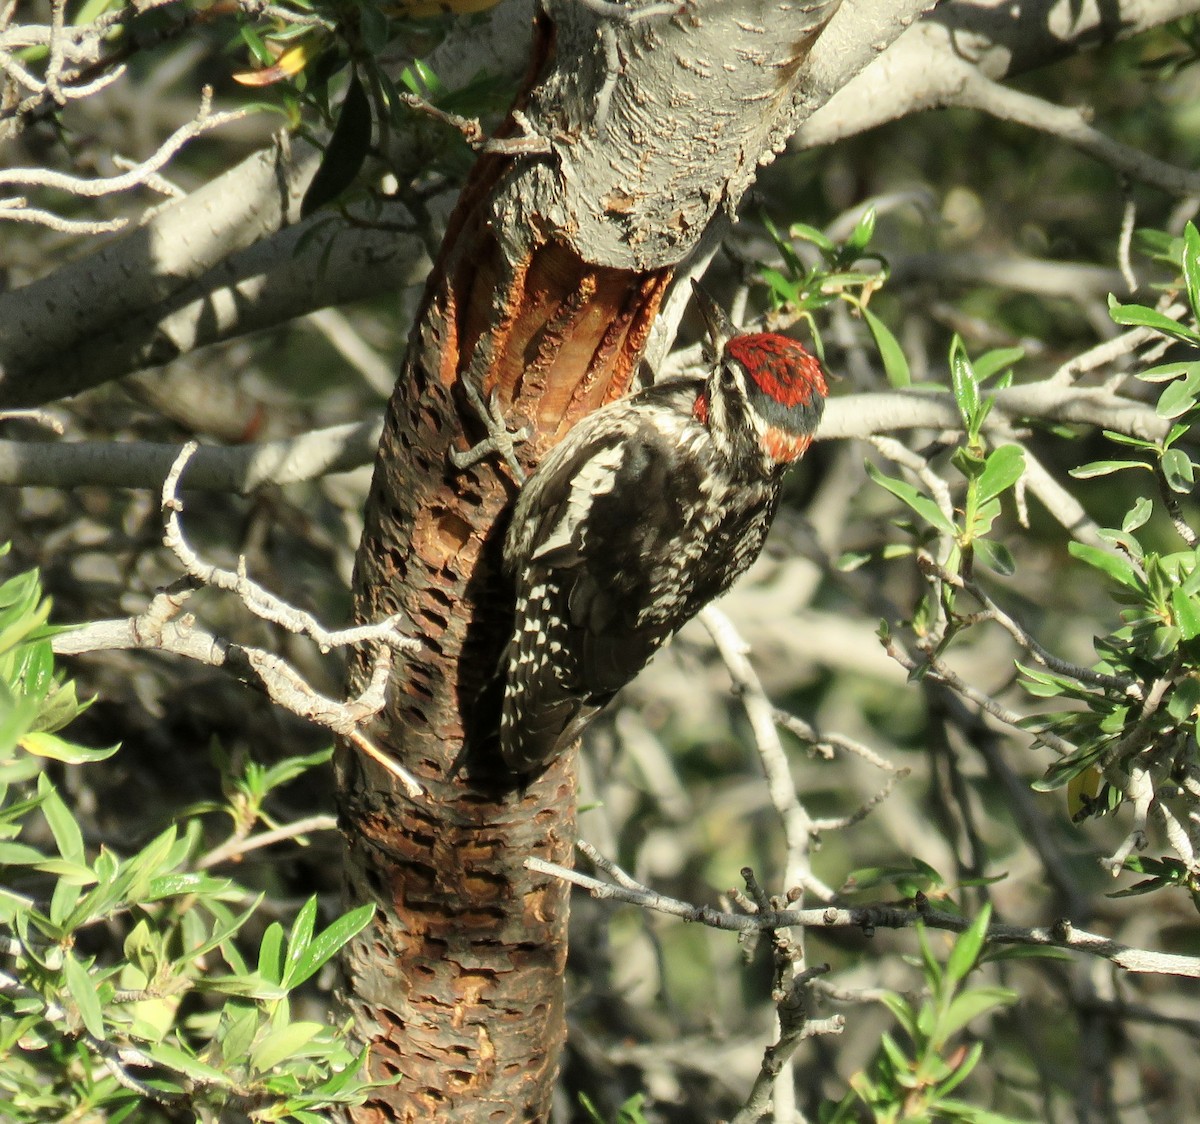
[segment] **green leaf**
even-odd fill
[[[834,243],[819,229],[803,223],[794,223],[789,228],[789,233],[792,238],[799,238],[815,245],[821,250],[827,252],[833,252],[836,248]]]
[[[799,303],[801,280],[790,280],[777,270],[768,267],[764,267],[759,270],[760,278],[766,282],[772,294],[782,306],[788,306]]]
[[[363,44],[369,54],[377,55],[386,47],[390,34],[388,20],[378,4],[368,2],[357,6],[360,18],[360,28]]]
[[[958,1065],[950,1077],[937,1086],[934,1095],[935,1100],[939,1100],[947,1095],[962,1083],[976,1067],[983,1054],[983,1042],[977,1040],[971,1048],[966,1056]]]
[[[1188,596],[1179,586],[1172,590],[1171,597],[1171,602],[1174,619],[1184,640],[1191,640],[1200,635],[1200,599]]]
[[[978,502],[982,503],[1001,494],[1017,482],[1025,471],[1024,451],[1016,445],[1005,445],[997,448],[987,457],[983,471],[978,479]]]
[[[857,223],[846,244],[847,249],[856,253],[864,250],[870,242],[874,232],[876,223],[876,212],[874,207],[868,207]]]
[[[153,1059],[171,1071],[218,1088],[231,1088],[234,1084],[233,1075],[209,1065],[167,1041],[163,1041],[148,1046],[147,1051]]]
[[[282,982],[285,987],[294,986],[293,974],[294,968],[309,946],[314,930],[318,907],[317,899],[315,895],[307,900],[297,914],[288,937],[286,957]]]
[[[1014,945],[999,947],[987,950],[983,956],[988,963],[1001,960],[1026,959],[1049,959],[1072,962],[1074,958],[1070,952],[1065,949],[1056,948],[1047,946],[1029,946]]]
[[[1065,686],[1058,678],[1048,673],[1033,669],[1016,662],[1016,667],[1026,678],[1021,681],[1021,685],[1028,693],[1037,697],[1055,697],[1063,693]]]
[[[256,973],[246,975],[215,977],[202,977],[197,979],[194,986],[197,991],[220,993],[244,998],[264,1000],[270,1002],[286,999],[288,995],[288,990]]]
[[[345,944],[369,924],[376,908],[370,904],[365,904],[339,918],[310,941],[302,955],[296,958],[294,966],[288,973],[287,984],[293,987],[308,979],[330,960]]]
[[[159,901],[167,898],[190,894],[203,894],[217,896],[223,896],[229,900],[240,900],[245,893],[228,879],[215,877],[202,873],[181,871],[153,877],[150,881],[145,897],[146,901]]]
[[[1073,541],[1068,544],[1068,550],[1071,555],[1104,573],[1120,584],[1136,592],[1143,592],[1145,587],[1128,561],[1114,554],[1084,543]]]
[[[1015,572],[1015,561],[1011,552],[1007,546],[1002,543],[984,538],[975,538],[972,544],[977,559],[994,572],[1005,577],[1012,576]]]
[[[249,24],[243,24],[239,29],[241,37],[258,63],[264,66],[272,66],[275,60],[273,55],[257,32]]]
[[[1130,533],[1142,527],[1151,517],[1153,510],[1153,503],[1148,497],[1140,497],[1123,519],[1122,528],[1125,533]]]
[[[322,206],[336,199],[353,184],[365,160],[371,142],[372,120],[370,103],[359,74],[354,70],[337,122],[318,168],[304,195],[301,205],[301,217],[306,218]],[[374,5],[368,4],[359,9],[365,13],[374,9]]]
[[[15,842],[2,842],[0,846],[0,866],[15,866],[36,864],[44,860],[45,856],[34,847]]]
[[[1031,786],[1036,792],[1051,792],[1065,785],[1072,779],[1091,767],[1105,752],[1105,743],[1088,748],[1061,759],[1050,766],[1043,777],[1033,782]]]
[[[1025,357],[1025,349],[1018,347],[992,349],[975,358],[973,365],[976,377],[981,384],[987,381],[1000,372],[1011,367]]]
[[[933,500],[905,482],[886,475],[869,461],[866,466],[870,477],[902,501],[925,520],[943,533],[956,534],[957,530],[953,523],[948,519]]]
[[[1168,449],[1181,437],[1190,432],[1191,425],[1180,422],[1175,422],[1172,426],[1162,444],[1163,450]]]
[[[1165,382],[1195,371],[1200,371],[1200,362],[1194,361],[1182,361],[1159,365],[1140,372],[1135,376],[1138,380],[1150,383]]]
[[[1185,494],[1190,492],[1194,484],[1194,473],[1192,463],[1189,458],[1181,449],[1172,448],[1165,451],[1162,456],[1161,463],[1163,474],[1169,487],[1176,492]]]
[[[953,392],[966,428],[972,435],[975,431],[975,420],[979,413],[980,401],[978,384],[961,338],[956,335],[951,345],[951,375]]]
[[[1194,346],[1200,345],[1200,334],[1153,309],[1139,305],[1121,305],[1110,293],[1109,300],[1109,314],[1115,323],[1126,326],[1145,327]]]
[[[99,1000],[97,983],[76,957],[73,951],[69,949],[64,952],[63,971],[67,988],[79,1012],[85,1027],[94,1038],[104,1040],[105,1030],[101,1005]]]
[[[71,862],[82,865],[86,863],[85,851],[81,831],[77,822],[64,803],[48,777],[43,774],[38,779],[38,792],[41,802],[41,809],[50,828],[60,855]]]
[[[1200,318],[1200,233],[1190,220],[1185,226],[1183,242],[1182,267],[1185,284],[1193,317]]]
[[[1175,652],[1182,637],[1181,629],[1175,626],[1160,626],[1154,630],[1146,647],[1146,653],[1150,658],[1155,660],[1164,659]]]
[[[260,943],[258,962],[258,973],[273,984],[281,984],[283,977],[284,964],[283,957],[283,928],[278,922],[272,922],[265,931]]]
[[[78,863],[68,860],[49,859],[36,864],[38,869],[46,873],[56,875],[61,883],[79,887],[87,886],[95,884],[97,879],[93,869],[85,863]]]
[[[333,747],[329,746],[310,754],[287,758],[265,769],[264,768],[260,792],[265,793],[301,775],[305,772],[329,761],[333,753]]]
[[[1110,474],[1127,469],[1145,469],[1149,470],[1150,466],[1140,461],[1103,460],[1091,462],[1070,470],[1068,474],[1077,479],[1087,479]]]
[[[1144,560],[1144,552],[1139,542],[1133,535],[1126,532],[1105,528],[1099,528],[1098,533],[1101,538],[1119,548],[1131,557],[1140,560]]]
[[[974,965],[984,944],[991,913],[990,905],[985,904],[980,913],[970,927],[957,938],[946,965],[946,978],[953,985],[964,979]]]
[[[847,551],[840,555],[835,564],[835,568],[841,572],[849,573],[857,570],[871,559],[871,553],[866,551]]]
[[[887,379],[893,387],[902,388],[911,386],[912,380],[909,366],[900,343],[883,321],[865,306],[861,306],[861,312],[870,330],[881,357]]]
[[[893,992],[883,992],[878,998],[888,1009],[910,1038],[916,1038],[916,1015],[910,1003],[902,996]]]
[[[1200,681],[1193,677],[1189,676],[1176,683],[1172,690],[1167,706],[1169,714],[1178,722],[1184,722],[1191,719],[1200,705]]]
[[[264,1072],[300,1051],[324,1029],[320,1023],[300,1021],[287,1024],[267,1034],[253,1049],[250,1056],[251,1069],[258,1073]]]
[[[1193,369],[1183,378],[1170,383],[1163,391],[1156,405],[1156,413],[1163,418],[1178,418],[1195,407],[1197,395],[1200,391],[1200,369]]]
[[[242,1064],[250,1050],[259,1026],[259,1013],[256,1008],[250,1007],[240,1011],[231,1003],[226,1009],[218,1035],[223,1057],[228,1064]]]
[[[985,1013],[998,1007],[1015,1003],[1019,997],[1017,992],[1007,988],[991,987],[972,988],[955,997],[946,1014],[939,1024],[939,1031],[944,1040],[963,1028],[974,1019]]]
[[[21,747],[33,755],[74,765],[93,763],[107,759],[117,752],[119,745],[95,749],[75,744],[64,740],[53,734],[42,732],[31,732],[20,739]]]

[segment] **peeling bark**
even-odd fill
[[[499,551],[513,485],[503,468],[489,461],[460,474],[449,468],[448,453],[484,435],[461,394],[464,379],[497,396],[513,424],[527,423],[534,433],[518,454],[528,468],[582,416],[627,392],[675,264],[694,246],[718,206],[734,207],[756,170],[814,106],[804,87],[804,60],[838,3],[805,6],[756,2],[689,4],[677,15],[609,24],[579,3],[552,4],[537,29],[530,83],[505,131],[526,120],[552,151],[540,156],[487,155],[477,163],[449,226],[386,417],[356,568],[357,619],[365,621],[405,612],[425,649],[401,669],[372,736],[428,787],[429,797],[411,803],[379,766],[342,751],[340,787],[350,899],[378,903],[376,921],[347,949],[344,994],[361,1038],[372,1045],[372,1076],[402,1078],[354,1116],[356,1120],[546,1120],[563,1036],[563,988],[568,900],[565,886],[524,869],[527,856],[570,864],[574,834],[575,754],[569,752],[521,789],[496,772],[496,662],[511,624],[511,594],[499,571]],[[923,5],[892,4],[894,37]]]

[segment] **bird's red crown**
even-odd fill
[[[828,389],[820,362],[796,341],[776,333],[759,333],[735,336],[726,343],[725,352],[745,369],[762,394],[786,409],[811,405],[816,397],[822,399],[827,395]]]

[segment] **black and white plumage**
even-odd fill
[[[548,454],[520,492],[505,544],[504,565],[516,588],[514,630],[502,661],[505,685],[500,734],[501,756],[512,771],[526,774],[541,767],[572,742],[615,693],[638,673],[655,651],[706,604],[721,594],[758,556],[778,506],[784,471],[807,450],[820,419],[827,388],[819,362],[794,341],[774,334],[729,335],[725,316],[699,293],[718,357],[709,377],[668,380],[588,415]]]

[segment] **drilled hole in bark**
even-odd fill
[[[396,1030],[402,1030],[406,1025],[403,1019],[394,1011],[385,1007],[381,1007],[376,1014],[381,1027],[386,1032],[381,1036],[386,1040],[394,1040],[395,1036],[392,1032]],[[386,1059],[380,1058],[380,1066],[395,1072],[396,1068],[394,1064]]]
[[[437,586],[432,586],[425,591],[425,595],[431,600],[439,602],[440,604],[449,609],[453,608],[456,604],[456,600],[451,594]]]
[[[419,614],[420,618],[431,626],[439,631],[444,631],[448,626],[448,617],[426,606],[419,609]]]
[[[428,727],[430,723],[428,718],[420,708],[411,705],[400,708],[399,714],[402,722],[418,726]]]
[[[441,544],[449,555],[457,554],[466,544],[470,538],[472,530],[471,524],[456,512],[444,511],[436,519],[436,531]]]
[[[365,867],[366,879],[373,897],[382,902],[390,902],[390,894],[387,886],[378,867],[372,866]],[[373,944],[377,954],[386,958],[389,954],[388,950],[377,941]]]
[[[437,433],[441,433],[445,427],[443,412],[428,405],[419,409],[419,425],[430,429]]]
[[[499,927],[508,921],[508,913],[503,907],[489,907],[481,904],[471,911],[471,916],[480,919],[481,925],[491,922],[493,927]],[[470,942],[473,947],[500,947],[505,942],[493,940],[474,940]],[[479,892],[480,883],[478,879],[472,879],[467,882],[469,888]]]

